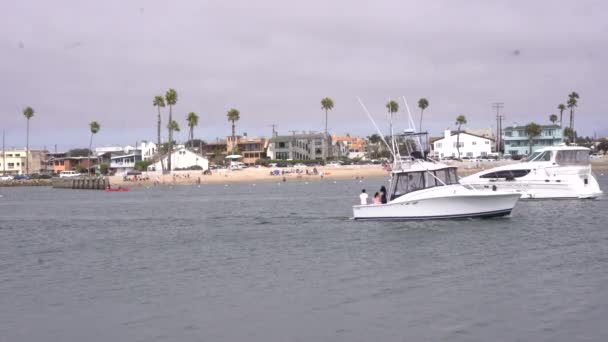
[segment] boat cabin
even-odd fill
[[[389,200],[393,200],[408,193],[424,189],[454,184],[458,184],[457,167],[444,167],[433,170],[419,169],[421,170],[413,170],[394,172],[390,187],[389,195]]]

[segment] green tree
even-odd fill
[[[137,161],[134,165],[134,169],[141,171],[147,171],[148,166],[152,164],[153,163],[149,160],[140,160],[142,161]]]
[[[456,125],[458,125],[457,139],[457,143],[456,148],[457,146],[458,159],[460,159],[460,149],[459,141],[461,130],[461,126],[465,124],[467,124],[467,120],[465,116],[461,114],[462,115],[457,116],[456,121]]]
[[[567,144],[568,144],[574,141],[574,137],[573,130],[569,127],[565,127],[563,131],[563,136],[565,139]]]
[[[578,102],[579,94],[573,91],[573,92],[568,95],[569,98],[567,102],[567,106],[570,110],[570,124],[569,126],[573,133],[575,131],[574,126],[574,108],[577,107]]]
[[[330,97],[326,97],[321,100],[322,109],[325,110],[325,133],[327,136],[328,132],[328,111],[333,109],[334,105],[333,101]]]
[[[525,128],[526,135],[528,136],[530,149],[529,147],[529,154],[532,154],[533,150],[533,140],[541,134],[541,127],[537,124],[533,122],[532,122],[528,124],[527,124]]]
[[[165,107],[165,101],[163,96],[161,95],[157,95],[156,97],[155,95],[153,102],[153,106],[157,107],[158,111],[157,124],[157,145],[160,146],[162,142],[161,139],[161,107]]]
[[[167,129],[170,131],[175,132],[179,132],[180,130],[179,124],[174,119],[167,124]]]
[[[109,172],[109,166],[107,164],[103,163],[101,164],[100,165],[100,173],[103,175],[107,175]]]
[[[34,112],[35,113],[33,108],[28,106],[23,110],[23,114],[25,117],[27,121],[26,136],[26,174],[29,174],[29,167],[30,163],[29,152],[29,123],[30,119],[34,116]]]
[[[240,118],[240,113],[237,109],[233,108],[231,108],[227,113],[227,118],[232,124],[232,140],[233,144],[232,149],[234,153],[234,150],[236,145],[235,130],[235,122],[239,120]]]
[[[171,161],[171,157],[173,146],[173,132],[174,130],[170,128],[175,126],[171,125],[174,121],[172,118],[172,107],[176,104],[178,97],[177,92],[173,89],[169,89],[165,95],[165,99],[166,103],[169,107],[169,124],[167,125],[169,137],[168,138],[169,142],[168,149],[168,155],[169,155],[167,163],[167,168],[170,173],[172,169]]]
[[[190,112],[187,116],[187,122],[189,129],[189,139],[188,139],[191,145],[190,147],[192,148],[192,140],[194,139],[193,132],[194,128],[198,125],[199,116],[195,113],[194,112]]]
[[[429,102],[426,98],[422,98],[418,101],[418,105],[421,110],[420,123],[419,128],[419,132],[422,132],[422,126],[423,116],[424,110],[429,106]]]
[[[375,144],[379,143],[381,140],[381,139],[380,135],[374,133],[370,137],[369,135],[368,140],[371,142],[369,143]]]
[[[556,121],[557,123],[558,118],[555,114],[551,114],[549,117],[549,121],[552,122],[553,125],[555,125]]]
[[[389,100],[389,101],[386,105],[387,110],[389,118],[389,124],[390,140],[393,152],[394,152],[396,148],[393,139],[393,131],[392,122],[393,114],[398,112],[399,110],[399,103],[393,100]]]
[[[562,122],[563,116],[563,112],[565,111],[566,107],[564,104],[559,104],[557,108],[560,112],[560,116],[559,120],[560,124],[560,127],[563,127],[563,120]]]
[[[100,125],[98,122],[94,121],[89,123],[90,131],[91,132],[89,150],[87,167],[90,168],[91,166],[91,155],[93,138],[94,134],[98,133],[100,129]],[[87,173],[88,175],[88,170]]]

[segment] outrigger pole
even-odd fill
[[[383,134],[375,122],[369,111],[367,109],[360,98],[361,97],[357,97],[358,102],[359,102],[369,119],[370,120],[377,131],[381,139],[384,143],[390,152],[393,157],[394,160],[396,160],[396,156],[395,153],[391,147],[385,139]]]

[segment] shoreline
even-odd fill
[[[127,187],[154,186],[158,180],[158,186],[209,184],[246,183],[267,182],[282,182],[284,176],[286,181],[303,181],[357,179],[381,177],[389,177],[389,172],[383,169],[381,165],[355,165],[349,166],[333,167],[329,166],[317,168],[319,175],[306,174],[306,169],[312,174],[313,167],[299,168],[303,173],[291,173],[297,168],[248,168],[241,170],[214,170],[211,175],[203,175],[201,171],[175,171],[170,174],[162,175],[155,172],[144,172],[141,177],[147,177],[147,180],[127,181],[123,180],[123,176],[108,176],[109,180],[112,187]],[[458,175],[461,177],[502,165],[515,164],[511,162],[467,162],[445,161],[446,165],[458,167]],[[0,187],[45,186],[51,186],[51,179],[33,180],[5,181],[0,182]],[[608,172],[608,160],[600,160],[592,161],[592,171],[598,173]],[[270,172],[276,170],[289,172],[283,175],[270,175]]]

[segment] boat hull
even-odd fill
[[[471,190],[471,194],[457,195],[442,197],[419,199],[414,198],[406,200],[377,205],[359,205],[353,207],[353,218],[356,220],[425,220],[471,218],[484,218],[504,216],[509,215],[519,198],[519,194],[499,193],[495,192],[489,193],[476,192]]]
[[[516,180],[506,181],[502,180],[486,181],[478,181],[466,179],[462,179],[461,182],[478,190],[487,191],[495,189],[500,191],[520,194],[521,199],[594,199],[602,196],[603,194],[596,179],[590,175],[583,178],[575,177],[566,177],[556,180],[552,177],[545,180]]]

